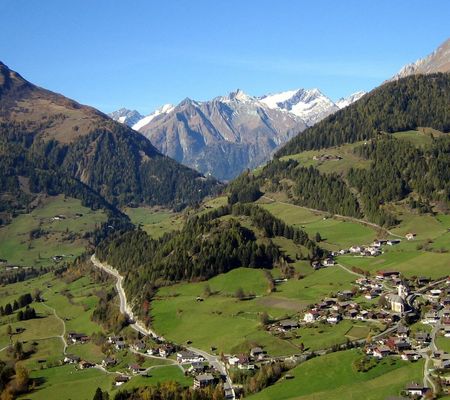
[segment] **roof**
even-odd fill
[[[207,374],[201,374],[196,376],[195,379],[198,381],[209,381],[214,380],[214,378],[211,373],[210,375],[209,373]]]

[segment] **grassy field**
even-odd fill
[[[141,225],[143,230],[153,237],[155,238],[159,238],[165,233],[180,229],[183,226],[184,218],[182,214],[175,213],[169,210],[151,207],[138,207],[134,208],[126,207],[123,211],[127,214],[135,225]]]
[[[359,142],[352,144],[347,144],[334,148],[330,148],[323,150],[304,151],[304,152],[298,154],[282,157],[282,160],[293,159],[298,161],[302,165],[308,167],[313,166],[323,173],[333,173],[346,174],[350,168],[366,168],[370,165],[370,161],[362,158],[353,153],[353,149],[359,145],[360,145],[364,142]],[[314,156],[319,156],[324,154],[343,157],[339,160],[326,160],[328,161],[313,160]]]
[[[275,216],[294,226],[304,229],[313,238],[318,231],[324,241],[320,243],[324,247],[333,250],[349,247],[355,244],[370,244],[377,236],[377,230],[362,224],[346,221],[339,219],[326,217],[327,213],[311,211],[307,209],[293,205],[276,202],[260,204]]]
[[[374,400],[382,400],[391,395],[398,395],[403,386],[413,380],[420,382],[423,374],[423,362],[411,363],[405,363],[399,360],[389,359],[382,360],[378,365],[367,372],[357,372],[351,364],[362,355],[358,350],[349,350],[349,351],[334,353],[307,361],[289,372],[294,378],[288,380],[282,379],[274,385],[253,396],[247,397],[252,400],[267,400],[271,399],[284,400],[323,400],[327,399],[340,400],[357,400],[361,399]]]
[[[443,336],[437,336],[436,339],[436,345],[438,348],[439,349],[444,351],[448,353],[450,353],[450,338]]]
[[[345,320],[336,325],[332,325],[325,323],[319,323],[309,327],[303,327],[289,334],[288,336],[295,336],[290,341],[297,346],[302,342],[307,350],[314,351],[331,347],[335,345],[346,343],[349,340],[365,339],[376,325],[362,322],[353,322],[355,321]]]
[[[96,226],[107,220],[103,211],[94,211],[82,206],[80,200],[61,196],[45,198],[38,207],[28,214],[22,214],[13,219],[10,224],[0,228],[0,258],[6,259],[11,264],[30,266],[40,266],[53,265],[54,263],[51,257],[57,255],[65,255],[69,261],[84,251],[87,243],[82,237],[86,232],[94,231]],[[32,238],[29,232],[40,228],[43,232],[40,237]],[[52,217],[62,214],[66,219],[53,221]]]
[[[292,279],[277,285],[277,292],[267,294],[267,282],[261,270],[256,270],[240,268],[214,278],[207,282],[182,284],[160,289],[153,303],[152,314],[154,328],[164,336],[181,344],[190,340],[194,346],[208,350],[213,346],[218,348],[217,352],[235,353],[246,350],[253,345],[264,346],[269,353],[275,355],[283,355],[296,353],[302,340],[310,346],[315,348],[326,347],[346,341],[346,335],[353,325],[345,322],[334,329],[326,327],[327,334],[319,335],[319,330],[299,332],[301,338],[290,341],[286,341],[274,336],[262,329],[259,316],[265,311],[274,319],[285,318],[299,313],[305,306],[340,290],[351,288],[354,276],[339,268],[329,268],[314,272],[300,280]],[[233,297],[234,291],[240,287],[247,293],[253,292],[257,297],[250,300],[240,301]],[[207,284],[214,294],[208,297],[204,297],[204,292]],[[196,301],[197,296],[203,297],[204,301]]]
[[[32,372],[31,377],[39,380],[43,383],[38,386],[36,391],[26,395],[25,398],[37,400],[54,400],[65,399],[79,400],[92,399],[92,398],[98,386],[103,390],[111,390],[114,375],[108,375],[101,371],[96,369],[78,370],[72,365],[67,365]]]

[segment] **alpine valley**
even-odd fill
[[[254,97],[240,90],[206,101],[184,100],[177,105],[166,104],[148,116],[122,108],[108,116],[100,111],[35,85],[0,62],[0,399],[144,400],[324,400],[449,399],[450,391],[450,69],[448,40],[431,55],[407,67],[368,93],[360,92],[334,102],[316,89],[301,89]]]

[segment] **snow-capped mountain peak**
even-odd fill
[[[144,117],[134,124],[132,127],[134,130],[138,130],[149,123],[151,121],[155,118],[161,115],[170,113],[175,107],[171,104],[166,104],[156,110],[152,113],[145,117]]]
[[[366,93],[365,91],[359,91],[352,94],[345,98],[343,97],[336,101],[336,103],[335,103],[339,109],[340,109],[344,108],[363,97]]]
[[[317,88],[311,89],[299,89],[261,96],[259,100],[271,108],[275,108],[287,111],[301,118],[310,126],[314,124],[332,113],[338,110],[338,107],[326,96]]]

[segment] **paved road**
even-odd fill
[[[135,317],[127,301],[126,295],[122,285],[123,278],[117,270],[108,264],[100,262],[96,257],[94,253],[90,258],[94,266],[103,270],[116,278],[116,288],[119,295],[120,303],[120,309],[121,313],[126,314],[134,322],[130,325],[132,328],[146,336],[150,336],[164,340],[164,338],[151,329],[146,327],[139,321]],[[204,357],[207,361],[223,375],[225,376],[228,384],[232,387],[232,382],[224,365],[217,356],[212,355],[202,350],[192,347],[188,347],[189,350]],[[233,389],[233,400],[235,397]],[[146,354],[138,353],[144,356]]]
[[[359,223],[368,226],[381,230],[392,236],[400,238],[404,238],[404,236],[398,235],[381,226],[374,223],[353,217],[346,216],[338,214],[332,214],[332,216],[339,219],[346,220]],[[330,214],[329,212],[322,210],[315,209],[303,206],[301,206],[273,199],[265,195],[261,197],[273,202],[277,202],[281,204],[302,208],[310,211],[325,214]]]

